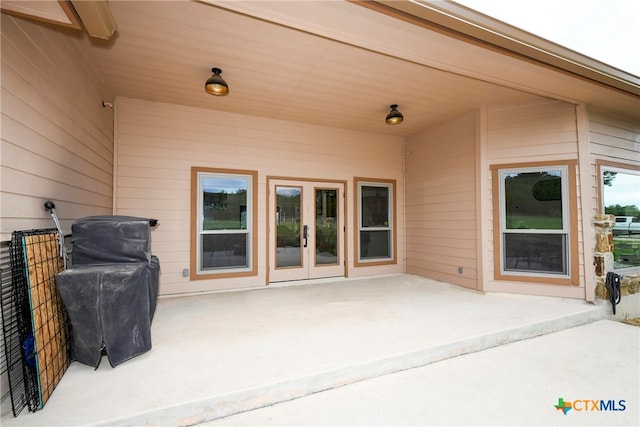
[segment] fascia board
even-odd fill
[[[377,0],[372,2],[421,20],[434,24],[443,29],[468,37],[480,42],[521,55],[534,60],[636,95],[640,95],[640,77],[611,66],[505,23],[451,1],[401,0]]]

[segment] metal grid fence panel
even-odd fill
[[[70,363],[69,352],[69,324],[67,314],[55,284],[55,275],[63,269],[58,243],[58,232],[54,228],[44,230],[20,231],[13,232],[10,244],[11,286],[2,285],[2,310],[6,357],[13,411],[16,417],[26,405],[31,412],[42,408],[59,382]]]

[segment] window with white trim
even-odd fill
[[[195,274],[201,276],[216,274],[245,275],[254,273],[253,235],[255,226],[255,196],[256,174],[250,171],[240,171],[193,168],[192,173],[194,197],[192,207],[195,211],[195,233],[192,257],[195,257]]]
[[[569,189],[568,178],[569,170],[566,165],[543,166],[502,169],[497,170],[499,193],[499,266],[501,275],[551,277],[569,278],[571,274],[571,227],[569,213]]]
[[[358,244],[357,257],[357,263],[374,263],[395,261],[394,210],[394,187],[393,182],[369,182],[356,180],[357,186],[357,207],[358,211],[357,232],[357,240]]]
[[[599,161],[601,201],[601,212],[615,216],[615,224],[612,231],[613,235],[613,267],[616,272],[627,274],[640,270],[640,168],[618,164],[609,164]]]

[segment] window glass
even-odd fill
[[[613,167],[601,166],[601,177],[602,199],[604,213],[614,215],[616,220],[613,230],[614,248],[614,270],[640,267],[640,171]]]
[[[567,167],[507,169],[500,170],[500,201],[501,207],[500,226],[502,237],[500,241],[501,247],[501,269],[503,273],[527,275],[554,275],[569,276],[570,252],[567,242],[569,241],[567,173]]]
[[[361,246],[360,255],[361,259],[366,259],[389,258],[391,255],[391,238],[390,231],[386,230],[370,231],[360,231],[360,238]]]
[[[546,273],[550,272],[562,274],[567,274],[567,261],[564,255],[565,251],[566,236],[561,234],[536,234],[510,233],[504,235],[504,251],[505,255],[504,270],[507,271],[542,273]]]
[[[252,206],[253,176],[240,174],[208,172],[208,171],[197,171],[196,214],[197,228],[196,253],[197,274],[202,274],[226,272],[246,272],[251,270],[252,266],[251,246],[253,206]]]
[[[359,250],[358,255],[359,261],[389,260],[394,258],[392,219],[393,215],[393,184],[365,183],[358,183],[359,230],[358,235]]]
[[[212,269],[248,267],[248,258],[247,253],[248,241],[248,234],[202,234],[202,270]]]
[[[203,191],[202,195],[203,205],[203,230],[239,230],[247,228],[246,214],[247,200],[247,191],[248,183],[247,179],[239,179],[205,175],[202,180],[203,184]]]
[[[522,172],[509,172],[504,174],[505,211],[506,229],[554,229],[559,230],[563,228],[561,171],[552,171]]]
[[[389,188],[385,186],[361,186],[361,201],[362,209],[361,226],[364,228],[379,227],[387,227],[389,223]]]

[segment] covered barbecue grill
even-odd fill
[[[98,368],[102,355],[106,354],[112,367],[150,350],[152,345],[150,327],[157,303],[160,267],[158,257],[151,255],[151,228],[157,220],[127,216],[92,216],[77,220],[72,226],[72,267],[56,275],[56,284],[68,312],[72,333],[71,357],[81,363]]]

